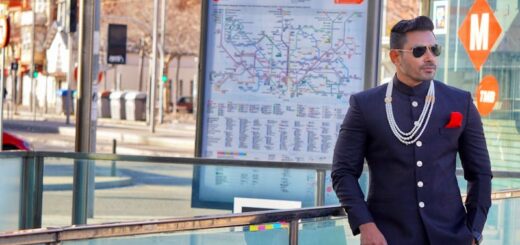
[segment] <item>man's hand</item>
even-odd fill
[[[387,245],[386,239],[385,239],[383,235],[377,227],[377,226],[372,222],[360,225],[361,241],[361,245]]]

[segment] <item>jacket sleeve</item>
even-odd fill
[[[354,236],[360,233],[359,226],[365,223],[372,222],[373,218],[364,199],[364,195],[358,182],[359,177],[362,173],[366,149],[367,135],[364,119],[356,100],[355,96],[350,96],[350,106],[341,127],[334,151],[331,177],[333,183],[333,187],[339,199],[341,204],[345,209],[348,215],[348,220]]]
[[[479,114],[471,98],[471,96],[468,92],[469,102],[467,117],[467,122],[465,127],[459,140],[459,152],[462,165],[464,172],[464,177],[467,181],[467,197],[465,203],[467,214],[467,225],[475,237],[482,233],[487,217],[488,211],[491,205],[491,183],[492,175],[489,156],[484,135],[482,122]]]

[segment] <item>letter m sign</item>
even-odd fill
[[[470,9],[459,30],[458,35],[476,70],[480,71],[482,66],[486,61],[495,43],[502,32],[502,29],[489,5],[486,0],[476,0],[474,4]]]

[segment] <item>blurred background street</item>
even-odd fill
[[[182,217],[225,212],[221,210],[197,209],[191,208],[191,190],[193,167],[189,165],[171,165],[156,163],[132,163],[118,162],[115,176],[111,176],[111,162],[96,161],[96,184],[94,214],[87,223],[99,223],[173,217]],[[195,122],[192,114],[179,113],[176,118],[167,117],[163,124],[158,125],[155,133],[150,133],[149,126],[144,122],[100,118],[97,123],[96,153],[112,153],[114,139],[117,143],[116,153],[126,155],[180,157],[192,157],[194,153],[195,129]],[[4,130],[20,137],[31,144],[33,151],[49,151],[74,152],[75,137],[74,116],[69,124],[65,124],[65,115],[41,114],[34,120],[33,115],[28,109],[21,107],[12,118],[4,119]],[[70,225],[71,220],[73,161],[65,159],[51,159],[45,162],[43,208],[44,217],[42,221],[44,227]]]

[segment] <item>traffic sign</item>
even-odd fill
[[[499,86],[498,82],[494,76],[490,75],[484,77],[477,88],[476,93],[477,104],[477,108],[481,116],[486,116],[492,112],[496,102],[498,101],[499,95]]]
[[[4,48],[9,44],[10,32],[10,25],[9,18],[7,17],[0,17],[0,48]]]
[[[474,67],[478,71],[480,71],[482,66],[486,61],[495,43],[501,34],[502,33],[502,29],[491,8],[486,0],[476,0],[470,9],[459,30],[458,35]]]

